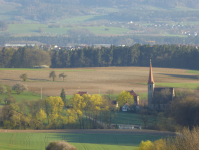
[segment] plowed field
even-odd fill
[[[67,95],[71,95],[75,93],[79,90],[80,91],[87,91],[91,94],[105,94],[109,90],[114,90],[114,93],[119,93],[123,90],[134,90],[138,93],[147,93],[147,85],[141,84],[139,83],[147,83],[149,71],[149,67],[100,67],[96,68],[77,68],[73,69],[69,68],[61,69],[17,69],[0,69],[0,83],[11,86],[18,82],[22,82],[22,83],[26,84],[30,91],[40,93],[42,87],[43,94],[55,96],[56,95],[60,95],[61,89],[64,88]],[[187,70],[180,69],[158,68],[153,68],[154,77],[155,83],[199,83],[196,79],[196,74],[187,73],[186,74]],[[56,72],[57,77],[54,83],[50,77],[49,79],[49,73],[53,70]],[[18,77],[25,72],[28,76],[28,81],[24,82]],[[64,82],[58,77],[63,71],[67,76]]]

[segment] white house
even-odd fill
[[[127,102],[122,108],[122,111],[129,111],[130,110],[130,106]]]

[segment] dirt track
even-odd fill
[[[2,129],[0,132],[14,133],[18,132],[16,133],[68,133],[85,134],[136,134],[147,135],[151,135],[168,136],[175,136],[176,134],[172,132],[164,131],[147,130],[141,130],[135,129],[131,130],[125,129],[85,129],[67,130],[69,129],[63,130],[8,130]]]

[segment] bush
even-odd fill
[[[0,106],[1,104],[3,99],[0,97]]]
[[[54,142],[50,142],[46,148],[46,150],[78,150],[72,145],[71,145],[68,143],[64,141],[56,141]]]
[[[18,83],[14,85],[12,89],[14,90],[19,94],[22,92],[29,90],[28,89],[24,84]]]
[[[12,93],[12,87],[8,86],[10,87],[7,87],[7,91],[9,95],[10,94]]]
[[[0,85],[0,94],[3,94],[7,92],[7,90],[5,86],[4,85]]]
[[[16,103],[16,99],[12,96],[10,95],[4,99],[5,104],[9,104],[8,105],[12,103]]]
[[[28,76],[26,75],[28,74],[23,74],[19,76],[21,77],[20,78],[24,80],[22,81],[27,81]]]
[[[177,133],[175,137],[173,137],[165,139],[161,139],[154,142],[148,141],[144,142],[142,141],[138,149],[136,150],[198,150],[199,132],[199,128],[197,127],[195,127],[191,130],[187,129],[189,128],[184,128],[181,133]]]

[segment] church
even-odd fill
[[[162,109],[166,108],[168,104],[172,101],[175,96],[174,88],[164,87],[155,87],[155,83],[154,81],[152,69],[152,64],[150,59],[150,68],[149,72],[148,87],[148,108],[151,109]]]

